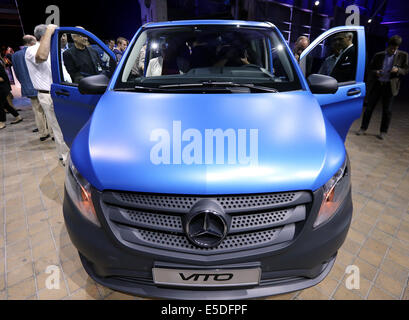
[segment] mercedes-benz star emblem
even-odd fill
[[[210,210],[204,210],[194,213],[186,222],[186,232],[187,236],[192,243],[199,247],[206,248],[211,248],[216,247],[223,241],[226,236],[227,232],[227,224],[225,220],[222,215],[214,211]]]

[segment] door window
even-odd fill
[[[346,32],[339,32],[335,33],[321,41],[315,48],[311,50],[305,58],[305,73],[307,77],[311,74],[322,74],[332,76],[342,85],[342,83],[354,81],[356,80],[357,63],[357,33],[354,31],[348,31]]]
[[[59,33],[59,51],[60,49],[59,62],[62,71],[60,74],[60,81],[65,84],[72,85],[77,85],[81,79],[94,75],[103,74],[110,78],[111,78],[116,67],[116,61],[97,43],[85,35],[80,33]]]

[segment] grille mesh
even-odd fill
[[[171,249],[185,249],[197,251],[210,251],[214,252],[219,251],[239,249],[244,249],[258,245],[265,244],[272,242],[278,235],[281,228],[277,229],[273,229],[265,231],[249,233],[247,234],[234,235],[226,237],[218,247],[212,248],[200,248],[191,244],[186,237],[177,235],[145,230],[138,230],[137,233],[141,240],[149,244],[162,246]]]
[[[226,212],[237,212],[245,210],[256,210],[262,208],[271,206],[275,207],[280,206],[286,206],[304,194],[300,192],[291,192],[271,194],[233,196],[213,197],[158,195],[144,194],[121,192],[106,192],[104,201],[117,205],[141,209],[145,208],[153,210],[181,212],[188,212],[194,206],[196,202],[202,199],[212,199],[220,204]]]
[[[232,221],[231,230],[233,231],[236,229],[251,228],[253,227],[269,225],[283,221],[288,217],[290,211],[286,210],[279,211],[260,213],[254,213],[249,215],[245,215],[233,216]]]
[[[281,193],[279,194],[260,195],[246,196],[223,197],[217,198],[217,199],[224,209],[228,209],[243,208],[251,207],[270,206],[268,205],[287,203],[293,201],[297,193]]]
[[[190,209],[198,199],[194,197],[186,197],[164,196],[160,196],[140,194],[126,193],[120,192],[122,193],[116,193],[123,202],[139,205],[144,207],[165,208],[186,209]]]
[[[111,219],[120,223],[125,223],[125,224],[138,226],[150,229],[158,228],[165,231],[172,232],[183,232],[182,217],[177,215],[172,215],[150,212],[130,210],[123,210],[124,214],[122,215],[125,219],[116,219],[117,215],[112,215]],[[245,215],[236,215],[232,216],[230,231],[233,232],[242,232],[248,229],[253,229],[284,225],[293,212],[290,208],[289,210],[284,210],[259,213],[253,213]]]
[[[161,227],[173,230],[178,231],[182,230],[182,224],[180,216],[168,215],[155,213],[134,211],[130,210],[126,210],[127,215],[131,221],[135,223],[153,227]]]

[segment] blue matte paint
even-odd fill
[[[96,176],[88,175],[89,162],[83,164],[82,157],[78,158],[73,155],[74,162],[80,172],[98,189],[116,189],[145,192],[204,194],[257,193],[296,190],[315,190],[325,183],[340,167],[345,158],[345,150],[342,141],[330,124],[325,122],[320,107],[310,93],[303,91],[278,94],[230,94],[222,97],[218,94],[157,94],[117,92],[109,91],[102,97],[92,117],[87,142],[84,134],[81,138],[81,146],[89,146],[91,166]],[[150,134],[154,129],[163,128],[172,133],[172,122],[178,120],[182,122],[182,131],[191,128],[200,130],[204,136],[204,129],[259,129],[259,165],[252,167],[235,165],[153,165],[150,160],[150,151],[155,143],[150,141]],[[77,147],[73,149],[73,154],[79,147],[77,142]]]
[[[51,59],[53,83],[51,87],[51,93],[54,103],[56,116],[62,130],[66,144],[70,147],[79,130],[83,127],[90,117],[101,96],[102,95],[82,95],[80,94],[76,85],[72,85],[61,83],[59,59],[60,52],[58,49],[59,34],[64,33],[68,33],[79,32],[86,35],[100,45],[103,50],[116,62],[116,58],[112,51],[100,40],[91,33],[85,30],[78,28],[61,27],[56,30],[51,42]],[[62,91],[69,94],[69,96],[60,95],[56,95],[56,91]]]
[[[64,134],[64,139],[67,145],[70,146],[79,131],[89,119],[101,96],[102,95],[81,95],[79,92],[77,87],[59,84],[53,84],[51,88],[51,93],[55,107],[55,111],[57,119]],[[54,93],[57,91],[63,91],[69,93],[70,97],[64,96],[58,96]]]
[[[353,119],[357,118],[360,106],[351,104],[342,88],[335,95],[312,95],[298,65],[295,69],[305,90],[272,94],[266,93],[254,94],[170,94],[119,92],[111,90],[130,49],[128,49],[114,74],[108,90],[101,98],[90,120],[75,138],[71,152],[73,162],[81,174],[98,190],[111,189],[158,193],[193,194],[236,194],[278,192],[294,190],[316,190],[328,181],[344,162],[346,154],[343,139]],[[150,141],[151,131],[158,128],[167,129],[171,134],[173,121],[182,121],[182,131],[191,128],[199,129],[204,138],[204,129],[259,129],[259,164],[254,166],[228,165],[153,165],[150,160],[150,151],[155,143]],[[138,34],[145,28],[192,24],[238,24],[274,28],[270,23],[234,21],[184,21],[149,24],[140,29],[130,44],[132,48]],[[63,125],[69,118],[68,104],[57,102],[55,106],[64,134],[73,136],[77,132]],[[76,96],[73,91],[72,97],[86,105],[96,104],[86,96]],[[86,112],[73,111],[84,122]],[[285,50],[290,49],[279,31]],[[294,56],[290,54],[291,62],[297,64]],[[332,123],[334,118],[338,118],[335,128]],[[330,108],[337,103],[339,108]],[[323,105],[323,112],[317,100]],[[76,116],[71,116],[72,123]]]

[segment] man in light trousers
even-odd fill
[[[62,133],[55,115],[53,102],[50,94],[52,81],[50,50],[52,36],[58,26],[50,24],[51,25],[38,25],[34,31],[34,35],[39,42],[35,45],[27,48],[25,57],[30,76],[34,87],[38,92],[38,99],[45,112],[49,127],[52,131],[55,141],[58,155],[61,162],[64,166],[68,155],[69,149],[64,141]]]
[[[25,55],[27,48],[32,46],[36,44],[37,42],[35,37],[30,35],[25,35],[23,38],[23,42],[24,48],[16,53],[12,56],[13,66],[16,76],[19,81],[21,85],[21,92],[22,96],[30,98],[37,128],[38,129],[33,132],[38,131],[40,136],[40,140],[44,141],[50,137],[45,114],[39,101],[37,97],[38,93],[34,88],[29,75],[27,65],[25,59]]]

